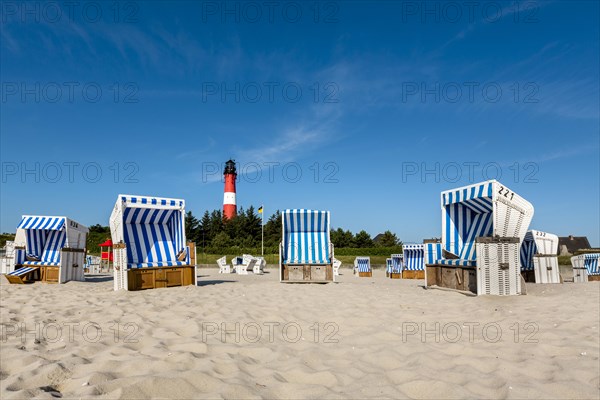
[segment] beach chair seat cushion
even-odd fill
[[[477,265],[475,260],[457,259],[439,259],[434,263],[442,265],[455,266],[472,267],[476,267],[476,264]]]
[[[128,269],[135,268],[140,268],[163,267],[168,267],[183,266],[189,264],[183,261],[169,261],[165,262],[157,262],[135,263],[127,263]]]
[[[60,266],[60,262],[44,261],[26,261],[22,263],[24,264],[22,265],[33,266]]]
[[[14,276],[18,276],[20,277],[25,275],[36,270],[38,268],[30,267],[22,267],[24,268],[20,268],[6,275]]]

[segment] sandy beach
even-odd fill
[[[1,340],[0,397],[4,399],[45,398],[347,398],[491,398],[598,399],[600,384],[600,283],[550,285],[528,284],[526,296],[498,297],[471,297],[453,292],[423,289],[421,281],[386,280],[383,270],[375,270],[373,278],[356,278],[346,269],[335,284],[280,284],[274,269],[261,276],[219,275],[216,269],[199,269],[199,287],[183,287],[135,292],[113,292],[111,275],[89,277],[86,283],[10,285],[2,277],[0,282],[2,336]]]

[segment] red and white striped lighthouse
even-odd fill
[[[223,214],[224,219],[231,219],[235,217],[237,213],[236,198],[236,185],[235,185],[237,174],[236,170],[235,161],[230,160],[225,163],[224,176],[225,184],[224,191]]]

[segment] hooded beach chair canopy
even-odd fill
[[[515,237],[522,241],[533,216],[533,206],[527,201],[513,191],[494,180],[480,183],[442,192],[441,197],[442,219],[442,238],[443,248],[446,252],[451,253],[453,259],[438,259],[436,263],[445,265],[466,266],[476,266],[475,240],[480,237]]]
[[[122,243],[126,245],[127,268],[166,267],[185,265],[189,264],[189,253],[184,261],[179,261],[179,255],[186,250],[186,242],[184,224],[185,200],[143,196],[119,195],[110,219],[112,243]]]
[[[48,216],[40,216],[24,215],[17,227],[17,237],[24,238],[24,243],[18,244],[25,247],[25,252],[18,252],[16,263],[29,266],[60,266],[61,249],[67,247],[79,249],[85,248],[88,230],[88,228],[66,217]]]
[[[323,211],[300,209],[290,209],[282,211],[282,264],[328,264],[332,263],[330,251],[330,215],[329,211]]]
[[[571,261],[574,268],[586,269],[588,275],[600,275],[600,253],[589,253],[587,254],[583,254],[571,257]]]
[[[424,270],[424,258],[425,246],[422,244],[404,244],[403,249],[404,263],[405,265],[404,269],[414,271],[420,271]]]
[[[531,230],[526,233],[520,251],[520,257],[522,270],[534,270],[534,263],[533,259],[535,255],[549,255],[556,256],[558,252],[558,236],[553,234],[536,230]]]

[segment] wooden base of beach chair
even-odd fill
[[[150,289],[172,287],[192,285],[195,283],[194,270],[196,269],[192,266],[178,266],[174,267],[137,268],[128,270],[128,290],[132,291]]]
[[[600,281],[600,275],[588,275],[588,281]]]
[[[21,284],[30,283],[17,276],[15,276],[5,275],[6,278],[10,284]]]
[[[402,278],[405,279],[425,279],[425,271],[413,270],[406,270],[402,272]]]
[[[427,286],[437,286],[457,290],[477,293],[477,282],[476,269],[472,267],[451,267],[439,265],[427,265]]]
[[[282,282],[287,283],[324,283],[333,282],[333,269],[332,265],[282,265]]]
[[[358,272],[358,276],[361,277],[372,277],[372,271],[368,271],[370,272]]]
[[[402,273],[397,273],[391,272],[393,273],[389,273],[389,277],[392,279],[402,279]]]
[[[41,281],[45,283],[58,283],[59,281],[60,271],[60,267],[46,266],[44,266],[40,268],[41,274]]]

